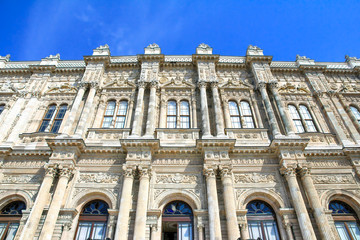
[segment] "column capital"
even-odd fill
[[[49,176],[53,178],[57,175],[58,171],[58,165],[56,164],[45,164],[44,169],[45,167],[45,176]]]
[[[129,178],[134,178],[135,172],[135,168],[131,166],[122,165],[124,166],[122,168],[124,172],[124,177]]]
[[[155,80],[151,81],[149,84],[151,89],[152,88],[157,88],[158,86],[158,82]]]
[[[139,80],[137,83],[138,87],[141,88],[145,88],[146,83],[145,82],[144,80]]]
[[[139,166],[138,167],[139,174],[140,176],[140,181],[143,178],[151,178],[152,173],[151,172],[151,167]]]
[[[274,81],[270,81],[269,84],[269,86],[272,91],[277,91],[278,87],[279,87],[278,82],[273,80]]]
[[[60,165],[59,164],[58,170],[59,168],[58,172],[59,170],[59,176],[62,177],[70,178],[74,173],[74,167],[71,165],[66,166]]]
[[[305,166],[301,168],[299,172],[301,177],[304,178],[302,177],[310,176],[311,174],[311,168],[307,166]]]
[[[289,167],[283,167],[280,169],[280,173],[286,177],[284,178],[296,177],[296,167],[292,166],[287,166]]]
[[[99,83],[95,81],[93,81],[89,83],[90,88],[93,88],[98,89],[99,87]]]
[[[199,80],[197,84],[198,86],[198,88],[204,88],[208,85],[207,84],[204,80]]]
[[[206,177],[206,179],[211,178],[215,178],[216,176],[216,169],[214,169],[214,167],[205,166],[203,170],[203,173]]]
[[[256,86],[256,88],[262,90],[260,89],[265,89],[267,84],[265,81],[260,81],[262,82],[258,82]]]
[[[82,82],[84,81],[78,83],[78,87],[79,91],[81,89],[86,89],[89,83],[87,82]]]
[[[212,88],[218,88],[219,83],[217,82],[219,81],[214,81],[210,82],[211,89]]]
[[[231,179],[232,175],[232,166],[219,166],[220,174],[222,181],[224,178],[228,178],[230,177]]]

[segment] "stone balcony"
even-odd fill
[[[306,132],[304,133],[297,134],[302,138],[307,138],[310,140],[307,146],[309,147],[324,146],[336,146],[339,144],[335,134],[329,133],[311,132]]]
[[[226,127],[225,132],[228,137],[232,139],[236,139],[235,146],[269,146],[270,142],[270,140],[268,134],[268,129],[262,128],[227,128]]]
[[[196,144],[196,140],[199,139],[200,133],[200,129],[196,128],[173,128],[175,129],[167,128],[157,128],[156,131],[156,138],[160,140],[160,145],[163,146],[176,146],[180,147],[187,146],[195,146]]]
[[[54,138],[60,135],[60,133],[44,132],[34,132],[32,133],[23,133],[19,135],[19,137],[23,143],[29,144],[30,143],[39,143],[39,142],[47,144],[46,143],[46,139],[53,138]]]
[[[87,134],[86,139],[86,143],[94,144],[107,145],[119,145],[119,139],[127,139],[130,134],[131,129],[129,128],[89,128]]]

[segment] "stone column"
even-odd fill
[[[45,221],[39,238],[41,240],[51,240],[58,216],[64,197],[67,186],[69,179],[71,176],[73,171],[72,167],[64,167],[60,166],[59,171],[59,179],[57,184],[56,189],[51,202]]]
[[[204,240],[204,226],[203,224],[199,224],[197,225],[198,233],[198,240]]]
[[[87,88],[87,83],[81,82],[79,85],[79,89],[73,103],[67,119],[65,123],[61,137],[67,136],[71,134],[72,128],[73,123],[74,125],[75,119],[77,114],[82,100],[85,92],[86,86]]]
[[[240,223],[241,235],[241,239],[242,239],[246,240],[250,238],[249,237],[248,224],[246,223]]]
[[[307,196],[311,206],[312,207],[315,220],[321,235],[321,239],[327,239],[325,240],[335,239],[335,237],[332,232],[326,215],[325,216],[324,210],[320,202],[320,200],[317,192],[314,185],[312,178],[310,174],[310,169],[307,167],[303,167],[300,172],[301,176],[301,179]]]
[[[141,126],[143,114],[143,101],[145,86],[145,82],[143,81],[139,81],[138,84],[138,94],[137,99],[136,106],[132,128],[132,134],[130,135],[136,136],[140,136],[141,134],[141,130],[142,126]]]
[[[203,133],[202,138],[210,137],[211,136],[210,131],[210,123],[208,109],[207,99],[206,86],[206,82],[202,81],[201,80],[198,84],[198,85],[200,89],[201,105],[202,123],[202,129]]]
[[[294,240],[294,239],[291,228],[291,223],[286,222],[288,223],[283,223],[286,231],[287,237],[288,235],[288,240]]]
[[[145,240],[146,228],[147,211],[148,203],[149,188],[150,176],[150,169],[147,168],[143,168],[139,167],[140,179],[139,190],[137,204],[134,233],[134,240]]]
[[[129,218],[129,214],[130,212],[132,199],[131,198],[132,194],[132,190],[134,175],[134,170],[131,168],[125,166],[123,167],[124,171],[124,178],[123,182],[121,198],[120,203],[118,216],[114,239],[121,240],[127,240],[128,238]]]
[[[226,218],[228,238],[230,240],[237,240],[240,236],[236,212],[235,199],[233,185],[231,170],[232,169],[226,168],[222,168],[220,173],[223,186],[223,193],[225,210],[226,214]]]
[[[281,100],[277,89],[278,85],[277,82],[274,81],[269,83],[270,89],[274,98],[280,114],[282,121],[283,121],[286,133],[290,135],[294,135],[295,131],[295,130],[289,119],[287,114],[286,113],[285,108],[282,101]]]
[[[191,103],[192,105],[192,128],[197,128],[197,106],[195,98],[194,100],[193,98]]]
[[[271,127],[272,133],[274,137],[280,135],[282,135],[281,134],[278,127],[274,112],[271,105],[270,100],[267,93],[266,88],[266,84],[265,82],[262,82],[258,83],[258,88],[260,91],[265,108],[267,112],[269,118],[269,122]]]
[[[40,188],[33,207],[27,220],[19,239],[22,240],[33,239],[34,237],[43,212],[43,210],[47,202],[50,190],[55,176],[56,176],[57,172],[57,166],[55,165],[45,165],[45,169],[46,173]]]
[[[228,102],[226,99],[221,100],[223,101],[224,107],[224,111],[225,127],[228,128],[232,128],[232,122],[231,124],[230,114]]]
[[[291,198],[292,198],[296,213],[299,224],[303,239],[311,240],[315,240],[317,239],[313,229],[311,223],[305,204],[299,188],[299,186],[296,177],[296,172],[295,174],[296,169],[293,167],[287,167],[289,168],[284,168],[281,170],[283,175],[284,174],[288,184],[290,192]]]
[[[204,168],[204,174],[206,177],[207,192],[208,202],[209,224],[210,240],[220,240],[222,239],[221,228],[219,212],[219,208],[217,192],[216,181],[216,177],[215,172],[213,168]]]
[[[223,113],[221,105],[221,100],[219,96],[218,87],[218,86],[217,82],[213,82],[212,81],[211,86],[213,97],[214,107],[215,113],[216,129],[217,137],[223,137],[225,136],[224,127]]]
[[[165,97],[165,93],[164,88],[161,93],[160,107],[159,120],[159,128],[166,128],[167,114],[167,103]]]
[[[87,121],[89,121],[89,114],[92,107],[93,109],[93,101],[97,90],[98,84],[97,82],[91,82],[90,84],[90,88],[88,96],[80,118],[78,124],[77,128],[75,132],[75,135],[81,138],[85,129],[84,130]]]
[[[99,99],[98,104],[97,110],[95,114],[95,118],[94,122],[92,126],[94,128],[101,128],[102,126],[100,125],[103,120],[103,116],[105,111],[106,104],[106,97],[102,94]]]
[[[130,128],[131,126],[131,121],[133,109],[134,100],[132,99],[129,100],[129,105],[126,118],[125,128]]]
[[[156,108],[157,102],[156,93],[157,85],[158,85],[156,81],[152,81],[150,84],[150,92],[149,103],[147,119],[146,130],[145,136],[150,138],[154,138],[155,125],[156,115]]]

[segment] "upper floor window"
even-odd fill
[[[55,105],[50,105],[46,113],[43,118],[42,122],[39,129],[39,132],[48,132],[57,133],[60,127],[64,117],[67,110],[67,106],[68,105],[64,104],[58,107],[54,104]]]
[[[308,109],[305,105],[299,105],[299,109],[300,111],[293,105],[288,105],[288,108],[292,119],[298,133],[311,132],[317,132],[313,119]]]
[[[248,210],[247,214],[249,234],[251,239],[279,240],[280,239],[277,227],[276,221],[275,214],[272,208],[266,203],[262,201],[255,200],[249,203],[246,208]]]
[[[240,108],[237,103],[238,102],[233,101],[229,101],[229,105],[230,117],[233,129],[234,128],[255,128],[255,126],[251,109],[250,104],[246,101],[241,101],[240,104]]]
[[[357,217],[354,211],[350,206],[343,202],[337,201],[331,201],[329,204],[329,209],[332,210],[332,214],[335,224],[338,233],[341,240],[360,239],[360,229]]]
[[[20,201],[14,201],[16,202],[12,202],[4,207],[0,212],[0,239],[12,240],[14,239],[19,226],[19,223],[22,216],[22,210],[26,209],[26,206],[24,202]]]
[[[358,123],[360,124],[360,113],[358,109],[356,107],[350,106],[351,111]]]
[[[104,116],[102,127],[105,128],[124,128],[125,126],[125,122],[127,113],[128,103],[126,100],[122,100],[124,101],[120,101],[117,105],[116,101],[110,101],[108,102]]]
[[[99,200],[95,200],[90,202],[86,204],[81,213],[79,219],[76,236],[75,240],[88,240],[86,239],[98,240],[105,239],[106,229],[108,217],[108,208],[109,208],[108,204],[103,201]]]
[[[190,128],[190,112],[189,105],[188,101],[180,101],[180,107],[178,110],[178,105],[176,101],[172,100],[170,100],[169,102],[168,100],[167,111],[167,128],[176,128],[180,125],[180,128]]]
[[[3,105],[0,105],[0,116],[1,114],[4,110],[5,109],[5,105],[1,104]]]

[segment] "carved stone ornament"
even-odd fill
[[[198,179],[199,178],[195,175],[183,174],[177,173],[175,174],[165,174],[157,175],[156,178],[156,183],[174,183],[178,184],[182,183],[189,184],[193,184],[197,183]]]
[[[312,177],[315,184],[336,184],[340,183],[345,184],[354,184],[355,182],[354,177],[351,175],[336,175],[331,174],[327,175],[315,175]]]
[[[275,176],[274,174],[253,173],[252,173],[248,173],[244,174],[235,174],[234,178],[234,182],[237,183],[273,183],[276,181]]]
[[[291,83],[288,83],[281,85],[278,90],[279,92],[280,93],[310,93],[310,92],[303,83],[298,83],[300,84],[295,85]]]
[[[41,179],[41,176],[37,175],[4,175],[1,181],[3,183],[39,183]]]
[[[59,169],[59,176],[62,177],[71,178],[74,172],[74,170],[72,166],[68,167],[64,167],[60,166]]]
[[[140,177],[140,179],[146,177],[146,178],[150,178],[151,176],[151,168],[139,166],[138,169]]]
[[[63,93],[76,93],[77,91],[76,87],[73,86],[67,83],[63,84],[59,86],[53,86],[48,88],[50,88],[46,93],[54,94],[54,93],[58,94]]]
[[[117,174],[109,173],[104,173],[100,172],[102,173],[84,173],[80,174],[80,177],[78,181],[80,183],[118,183],[120,178],[121,177]]]
[[[214,178],[216,177],[216,173],[214,168],[208,167],[206,166],[205,168],[204,166],[203,173],[204,174],[206,178],[214,177]]]
[[[129,166],[123,165],[123,174],[126,178],[127,177],[133,178],[135,174],[135,168],[131,166]]]

